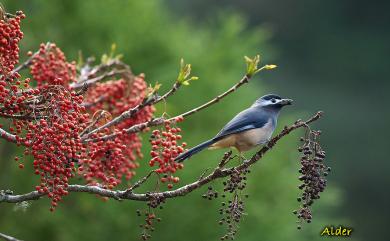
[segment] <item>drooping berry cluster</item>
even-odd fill
[[[145,212],[145,222],[144,224],[140,224],[139,226],[142,230],[141,235],[141,239],[143,240],[147,240],[151,238],[152,237],[151,232],[153,232],[155,229],[153,225],[154,225],[155,221],[160,222],[161,222],[161,218],[157,218],[155,214],[152,212],[153,213],[147,212]],[[137,214],[138,216],[142,216],[141,211],[139,210],[137,210]]]
[[[38,52],[34,54],[28,52],[32,62],[27,62],[18,69],[22,69],[29,66],[33,81],[37,81],[37,88],[30,87],[30,79],[20,80],[20,75],[15,69],[19,59],[19,43],[24,34],[20,30],[20,20],[26,16],[20,11],[15,16],[8,14],[3,14],[3,9],[0,10],[0,117],[11,119],[8,130],[16,143],[25,147],[24,155],[34,157],[33,165],[36,174],[40,176],[40,185],[36,186],[36,190],[52,199],[52,211],[66,194],[70,179],[77,173],[84,177],[89,183],[94,184],[100,182],[107,188],[112,188],[119,184],[123,178],[129,179],[135,174],[134,170],[138,167],[137,158],[142,158],[141,147],[141,139],[137,133],[128,134],[123,130],[137,124],[149,121],[152,117],[155,109],[152,105],[144,107],[116,125],[93,134],[89,138],[96,138],[114,133],[118,134],[113,140],[82,143],[81,134],[86,132],[86,128],[94,129],[104,124],[89,118],[94,113],[104,110],[114,118],[142,103],[146,96],[147,86],[144,75],[134,76],[128,68],[128,72],[122,72],[120,79],[112,79],[102,83],[97,83],[75,93],[73,82],[77,81],[76,64],[67,62],[65,55],[55,44],[42,44]],[[176,133],[163,142],[169,143],[173,149],[180,137],[177,133],[179,128],[173,128],[166,126],[168,134]],[[179,182],[179,177],[165,176],[160,181]],[[16,157],[19,167],[23,170],[25,158]],[[159,201],[153,200],[148,204],[152,207],[160,205]],[[92,75],[104,74],[107,69],[103,69]],[[183,151],[184,143],[173,152]],[[173,173],[172,169],[163,171],[169,172]]]
[[[238,225],[244,212],[244,208],[245,208],[242,196],[237,193],[234,193],[233,196],[232,200],[229,200],[227,204],[224,202],[221,203],[222,207],[219,210],[220,215],[222,216],[219,222],[220,225],[224,225],[223,224],[227,225],[227,233],[220,238],[221,240],[234,239],[238,229]]]
[[[29,89],[30,79],[20,80],[20,75],[15,69],[19,59],[19,42],[23,35],[20,29],[20,20],[26,16],[21,12],[17,12],[16,16],[0,19],[0,77],[0,103],[1,107],[0,116],[11,119],[9,132],[15,135],[17,144],[25,146],[24,155],[32,155],[34,159],[33,164],[36,174],[40,176],[41,184],[35,188],[38,192],[47,194],[52,200],[52,211],[65,194],[67,195],[66,187],[73,174],[74,161],[79,158],[79,154],[82,150],[82,146],[78,136],[79,131],[85,126],[87,116],[83,114],[84,109],[81,105],[83,97],[79,96],[62,86],[42,86],[41,88],[24,91],[25,87]],[[24,164],[19,162],[19,168],[24,168]],[[15,157],[15,161],[21,161],[19,157]],[[56,74],[53,80],[58,79]]]
[[[11,118],[16,113],[20,112],[22,108],[23,102],[32,96],[26,93],[22,94],[18,94],[21,87],[29,87],[29,79],[22,81],[20,79],[20,74],[16,71],[14,71],[16,65],[19,61],[19,42],[23,37],[23,33],[20,29],[21,20],[26,17],[21,11],[17,11],[16,16],[5,15],[3,14],[0,20],[0,117]],[[11,133],[12,129],[10,129]]]
[[[9,129],[10,133],[16,135],[17,144],[26,146],[24,154],[34,156],[33,164],[36,174],[41,176],[41,184],[36,187],[37,191],[47,194],[52,200],[52,211],[66,193],[66,189],[70,178],[74,177],[76,166],[79,166],[78,172],[90,183],[102,182],[107,188],[112,188],[118,184],[124,176],[129,180],[134,174],[134,169],[139,166],[135,159],[141,156],[141,141],[138,134],[127,134],[123,133],[113,140],[86,144],[82,143],[79,136],[90,122],[88,115],[105,108],[109,110],[114,117],[127,110],[141,103],[145,96],[145,91],[147,86],[143,75],[127,79],[114,80],[99,84],[89,89],[85,101],[82,96],[70,90],[70,84],[76,80],[76,68],[74,63],[68,63],[63,52],[53,44],[46,45],[42,44],[37,54],[32,57],[30,68],[33,80],[37,81],[37,89],[24,90],[30,87],[30,78],[21,82],[19,73],[13,71],[19,59],[19,42],[23,35],[20,29],[20,20],[25,16],[19,11],[15,17],[1,19],[0,42],[0,116],[12,119]],[[91,137],[96,137],[114,132],[151,119],[154,110],[154,106],[147,106],[130,118],[121,123],[114,129],[105,129]],[[84,101],[88,103],[99,103],[88,107],[88,113],[85,112]],[[24,168],[24,163],[19,163],[19,168]],[[17,157],[17,161],[22,160]]]
[[[80,159],[83,151],[83,147],[78,133],[84,129],[88,116],[83,113],[85,108],[81,106],[84,97],[78,96],[73,92],[68,91],[65,87],[59,86],[49,86],[41,88],[42,97],[47,101],[45,106],[40,106],[40,108],[47,108],[39,111],[46,117],[37,121],[33,120],[19,122],[17,126],[25,130],[25,135],[21,140],[26,147],[24,154],[30,154],[34,157],[33,165],[35,170],[35,174],[40,175],[41,184],[36,186],[36,190],[41,193],[47,193],[48,197],[52,199],[52,203],[51,211],[55,208],[62,197],[68,194],[66,190],[70,179],[74,176],[75,163]]]
[[[68,86],[68,84],[76,80],[76,65],[74,62],[68,63],[64,54],[55,44],[51,44],[47,47],[45,44],[41,44],[39,49],[39,53],[32,58],[32,63],[30,67],[31,73],[33,77],[37,82],[39,88],[40,87],[46,85],[57,85]]]
[[[218,198],[218,191],[212,189],[214,188],[211,186],[209,186],[207,191],[206,193],[202,195],[202,198],[210,200],[212,200],[216,198]]]
[[[227,225],[227,233],[221,237],[221,240],[234,239],[238,229],[238,225],[240,221],[244,211],[244,204],[243,197],[248,198],[248,195],[242,193],[246,186],[246,175],[251,171],[248,169],[233,169],[233,171],[230,175],[227,181],[223,182],[224,187],[223,191],[226,193],[232,193],[232,199],[226,203],[225,201],[221,203],[221,207],[219,210],[220,215],[222,216],[219,222],[220,225]],[[226,194],[222,194],[223,199],[227,197]],[[229,158],[229,156],[226,157],[227,154],[225,154],[225,158]]]
[[[110,189],[111,189],[118,185],[121,181],[122,177],[129,179],[134,175],[134,169],[138,167],[138,164],[127,158],[123,153],[123,151],[126,147],[121,140],[117,139],[113,139],[115,140],[101,141],[94,143],[88,143],[86,155],[84,157],[80,162],[79,173],[85,178],[87,182],[93,185],[100,182]],[[111,133],[107,128],[101,133],[107,134]]]
[[[165,203],[165,199],[163,196],[159,195],[153,195],[150,193],[146,193],[149,199],[148,203],[147,201],[148,208],[142,212],[139,210],[137,210],[137,216],[142,216],[143,212],[145,216],[145,222],[144,224],[140,224],[139,226],[142,230],[141,237],[142,240],[146,240],[151,238],[151,232],[155,231],[154,230],[154,227],[155,221],[160,222],[162,218],[157,218],[153,209],[155,209],[159,207],[161,209],[163,208],[162,204]]]
[[[246,183],[247,177],[246,179],[246,174],[250,173],[250,171],[249,169],[239,170],[234,169],[233,173],[230,175],[229,179],[225,182],[223,182],[224,186],[224,191],[227,192],[233,193],[234,192],[237,190],[242,190],[246,187]]]
[[[298,178],[303,183],[299,185],[299,189],[303,191],[301,196],[296,199],[302,204],[299,209],[293,212],[299,220],[298,229],[300,229],[303,221],[310,223],[312,219],[312,213],[310,208],[314,201],[320,198],[320,193],[323,192],[327,184],[326,176],[330,170],[323,162],[325,158],[325,153],[322,149],[319,142],[320,131],[312,131],[307,126],[305,137],[300,138],[303,143],[302,146],[298,148],[298,152],[302,152],[301,161],[301,167],[299,171],[302,175]]]
[[[183,164],[175,162],[175,158],[180,154],[184,152],[184,148],[188,145],[184,142],[180,144],[179,141],[183,138],[179,134],[181,130],[175,123],[183,121],[183,117],[179,117],[174,121],[165,120],[164,129],[162,130],[153,130],[150,140],[152,147],[150,154],[152,158],[148,164],[152,167],[158,164],[159,168],[155,171],[158,173],[165,173],[164,177],[161,178],[161,182],[166,183],[168,188],[172,188],[173,187],[172,183],[176,183],[179,182],[179,178],[172,175],[179,169],[183,169]]]
[[[18,11],[14,17],[9,17],[6,15],[2,15],[2,19],[0,19],[0,74],[2,82],[7,79],[15,79],[21,76],[16,72],[12,74],[12,72],[19,61],[19,42],[23,37],[23,33],[20,29],[20,24],[21,20],[25,18],[25,16],[22,11]]]
[[[141,146],[142,147],[141,139],[137,133],[128,134],[119,130],[121,130],[146,121],[150,120],[155,110],[153,106],[147,106],[131,117],[123,121],[114,128],[106,128],[99,132],[91,135],[91,138],[97,138],[114,132],[119,133],[115,139],[107,141],[100,141],[86,145],[88,156],[83,160],[79,169],[80,173],[91,183],[95,183],[100,180],[109,188],[113,188],[121,182],[122,176],[129,180],[135,174],[134,170],[140,165],[136,161],[137,157],[142,158]],[[86,95],[85,103],[94,103],[88,106],[88,113],[94,113],[103,109],[109,112],[113,119],[123,112],[136,106],[142,102],[145,96],[146,87],[147,87],[143,74],[126,79],[123,78],[118,80],[99,83],[93,88],[89,89]]]

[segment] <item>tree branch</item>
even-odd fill
[[[125,195],[129,193],[132,193],[134,189],[138,188],[139,187],[149,179],[153,173],[156,173],[158,175],[155,171],[156,170],[153,170],[151,171],[145,176],[139,180],[133,185],[125,191]]]
[[[29,113],[22,115],[12,115],[0,112],[0,117],[7,119],[25,120],[34,120],[42,118],[46,118],[48,116],[36,116],[38,115],[34,116],[31,116],[31,113]]]
[[[214,169],[212,173],[193,182],[176,189],[168,191],[142,194],[133,193],[133,189],[146,181],[151,174],[150,173],[135,184],[133,187],[126,190],[109,190],[96,186],[70,185],[68,186],[67,191],[72,192],[85,192],[119,200],[126,199],[140,201],[148,201],[154,197],[173,198],[181,196],[184,196],[210,182],[227,176],[238,170],[242,170],[248,168],[252,165],[261,160],[264,155],[276,145],[278,141],[289,134],[293,131],[302,127],[304,127],[317,120],[322,116],[321,110],[306,121],[298,120],[293,125],[286,127],[278,134],[274,137],[248,160],[237,166],[229,168],[222,168],[226,162],[226,154],[218,166]],[[40,193],[35,191],[29,193],[18,195],[14,195],[2,192],[0,192],[0,202],[16,203],[24,201],[35,200],[45,195],[44,193]],[[136,186],[138,182],[140,184]]]
[[[140,104],[124,112],[112,120],[101,126],[87,133],[82,136],[81,140],[85,140],[89,138],[93,133],[96,133],[106,128],[117,125],[118,124],[126,119],[128,119],[132,117],[141,110],[147,106],[153,105],[165,100],[170,96],[174,94],[179,88],[182,85],[176,81],[175,83],[170,90],[163,95],[159,97],[155,97],[148,100],[145,100]]]
[[[73,89],[79,89],[84,87],[85,86],[89,87],[90,86],[95,83],[100,81],[106,78],[112,77],[118,75],[120,75],[128,73],[128,70],[120,70],[114,69],[112,70],[94,78],[89,79],[81,83],[74,83],[70,84],[70,88]]]
[[[88,109],[89,108],[98,104],[104,101],[105,99],[105,97],[104,96],[100,96],[100,97],[95,100],[96,101],[90,102],[85,102],[80,105],[83,106]]]
[[[0,129],[0,137],[6,139],[7,141],[16,142],[17,142],[16,137],[16,135],[11,134],[1,128]]]
[[[245,84],[249,82],[252,77],[253,76],[245,75],[241,80],[229,89],[221,94],[202,105],[199,106],[191,110],[177,116],[173,117],[168,120],[173,121],[178,117],[186,117],[198,112],[218,102],[225,97],[234,92],[240,87]],[[128,128],[123,130],[125,133],[129,134],[139,132],[143,130],[148,127],[157,126],[163,124],[165,119],[161,117],[159,118],[153,119],[147,122],[142,123],[134,125]],[[103,141],[115,139],[120,133],[114,133],[100,137],[89,139],[85,138],[83,139],[84,143],[91,142]]]
[[[106,78],[112,77],[116,75],[133,75],[131,69],[125,64],[120,61],[115,59],[116,60],[112,60],[105,64],[102,64],[90,69],[89,68],[81,73],[78,79],[78,81],[71,84],[69,86],[70,89],[78,89],[82,88],[86,86],[88,87],[92,85],[97,82],[104,80]],[[97,74],[98,73],[103,71],[105,71],[100,75],[96,76]],[[106,70],[112,68],[111,70],[107,72]]]
[[[7,235],[0,233],[0,238],[2,238],[7,241],[23,241],[18,239],[17,239],[8,235]]]
[[[212,105],[218,102],[223,98],[234,92],[240,87],[245,84],[248,83],[251,78],[251,76],[247,75],[245,75],[241,80],[229,89],[223,93],[214,98],[206,103],[191,110],[184,113],[178,116],[186,117],[191,115]],[[169,120],[173,120],[177,117],[174,117]]]

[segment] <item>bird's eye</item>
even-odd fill
[[[277,101],[275,99],[271,99],[271,102],[274,103]]]

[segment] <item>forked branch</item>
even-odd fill
[[[154,105],[166,99],[177,91],[181,85],[179,82],[175,82],[175,83],[170,90],[165,93],[164,95],[160,96],[159,97],[154,95],[146,99],[140,104],[124,112],[112,120],[101,126],[91,131],[86,133],[85,135],[81,135],[83,141],[84,140],[88,139],[88,137],[94,133],[96,133],[106,128],[117,125],[118,124],[124,120],[131,118],[146,106]]]
[[[105,197],[112,198],[118,200],[124,200],[122,199],[141,201],[148,201],[153,197],[173,198],[186,195],[195,190],[217,179],[223,178],[231,174],[237,170],[242,170],[248,168],[263,158],[263,156],[275,146],[279,140],[288,135],[295,130],[304,127],[317,120],[322,116],[321,110],[305,121],[297,120],[292,126],[286,127],[274,137],[248,160],[244,161],[242,164],[228,168],[224,168],[226,158],[222,158],[221,163],[214,169],[212,173],[206,176],[203,176],[197,180],[174,190],[150,193],[133,193],[134,186],[126,190],[108,190],[98,186],[78,185],[69,185],[66,191],[73,192],[82,192],[99,195]],[[39,193],[37,190],[29,193],[18,195],[9,194],[8,192],[0,192],[0,202],[16,203],[24,201],[36,200],[47,194],[44,193]],[[150,172],[146,177],[140,179],[137,183],[139,184],[137,187],[145,182],[151,174]]]

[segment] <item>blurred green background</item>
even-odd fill
[[[108,50],[111,43],[116,43],[125,60],[136,73],[144,72],[149,83],[160,82],[167,90],[177,75],[178,64],[181,57],[193,65],[193,74],[201,78],[171,98],[167,106],[168,112],[173,115],[200,104],[220,93],[240,79],[245,69],[243,56],[261,53],[264,63],[274,63],[280,66],[276,70],[264,73],[220,103],[186,120],[182,126],[184,139],[192,146],[218,132],[222,125],[261,95],[271,92],[295,99],[295,105],[284,110],[280,119],[279,128],[299,118],[305,118],[317,110],[325,110],[325,117],[315,125],[323,131],[323,145],[328,154],[328,162],[333,168],[328,188],[314,208],[314,221],[300,231],[296,230],[295,218],[291,211],[297,208],[298,156],[296,149],[300,132],[287,137],[255,167],[249,177],[247,207],[236,240],[321,240],[319,233],[325,225],[342,225],[355,228],[350,240],[388,240],[387,228],[389,224],[389,174],[390,166],[386,152],[389,115],[386,94],[389,89],[387,78],[390,35],[389,1],[378,1],[374,4],[361,0],[328,1],[248,0],[149,0],[145,1],[95,0],[23,0],[2,2],[9,12],[23,10],[28,18],[22,23],[25,36],[21,47],[21,57],[29,50],[35,50],[41,42],[52,41],[63,49],[69,60],[76,59],[79,49],[87,56],[92,55],[99,56]],[[0,232],[28,241],[108,240],[138,240],[141,231],[138,225],[144,221],[136,216],[135,210],[146,207],[144,203],[111,201],[105,202],[89,194],[71,194],[54,213],[50,213],[48,200],[33,202],[25,209],[12,204],[0,204]],[[220,201],[206,201],[201,198],[203,189],[185,197],[168,201],[163,210],[157,212],[164,220],[157,225],[152,240],[218,240],[225,230],[217,224]],[[2,140],[0,147],[0,189],[11,189],[18,193],[30,192],[38,181],[28,165],[22,172],[11,160],[18,150]],[[187,162],[184,170],[179,175],[183,183],[193,181],[206,168],[216,164],[224,151],[206,151]],[[147,154],[139,171],[139,176],[147,172]],[[145,154],[149,147],[145,140]]]

